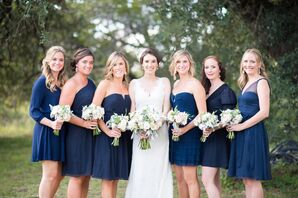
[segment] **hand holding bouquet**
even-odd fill
[[[241,122],[242,118],[241,112],[237,109],[232,110],[230,109],[225,109],[227,110],[223,110],[220,115],[220,119],[221,119],[220,123],[224,126],[237,124]],[[233,139],[234,137],[234,132],[232,131],[228,131],[228,136],[226,136],[230,139]]]
[[[178,129],[180,125],[185,125],[187,122],[189,115],[189,114],[185,112],[180,112],[175,106],[174,110],[170,110],[167,115],[166,120],[170,123],[174,123],[172,124],[174,129]],[[172,140],[175,141],[179,141],[179,136],[172,135]]]
[[[198,126],[201,130],[203,130],[209,128],[215,128],[219,123],[218,117],[214,112],[212,113],[206,112],[196,118],[194,121],[194,125]],[[203,134],[200,139],[203,142],[205,142],[207,137]]]
[[[56,106],[49,105],[51,110],[50,117],[56,119],[54,120],[59,120],[64,122],[65,121],[69,121],[72,115],[72,111],[70,110],[70,106],[68,105],[54,105]],[[53,135],[59,136],[59,130],[55,129],[54,129],[53,133],[55,134]]]
[[[113,129],[116,128],[120,130],[121,132],[125,132],[127,130],[128,120],[129,122],[129,117],[127,116],[115,114],[113,115],[112,115],[110,119],[107,123],[107,125],[108,127]],[[115,137],[114,138],[114,139],[112,143],[113,146],[119,146],[119,138]]]
[[[140,136],[140,140],[139,147],[143,150],[150,149],[150,143],[149,141],[155,137],[159,135],[157,133],[158,129],[162,126],[162,117],[161,113],[158,112],[153,109],[146,106],[146,107],[139,111],[133,112],[129,115],[130,119],[128,125],[128,129],[132,131],[133,131],[133,133]]]
[[[85,120],[94,120],[101,119],[103,117],[104,113],[104,108],[103,108],[99,106],[94,105],[96,104],[91,104],[88,106],[84,106],[82,110],[82,118]],[[97,125],[96,127],[93,131],[93,135],[99,135],[101,131]]]

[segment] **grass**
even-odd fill
[[[27,107],[22,107],[17,111],[8,113],[5,122],[6,124],[2,123],[0,127],[0,185],[0,197],[7,198],[16,197],[33,198],[38,197],[38,188],[41,176],[41,163],[30,163],[31,151],[31,136],[34,123],[27,115]],[[265,197],[274,198],[296,197],[298,193],[298,169],[297,165],[288,165],[280,163],[272,167],[273,180],[265,182],[263,184],[265,192]],[[241,181],[235,180],[226,176],[225,171],[223,171],[221,176],[223,191],[222,197],[232,198],[245,197],[244,188]],[[90,185],[88,198],[100,197],[100,180],[96,179],[92,179]],[[62,182],[57,193],[57,198],[66,197],[66,193],[68,178],[65,178]],[[124,194],[126,186],[126,181],[120,181],[119,184],[117,197],[124,197]],[[175,181],[174,185],[175,193],[174,191],[175,198],[177,197],[177,187]],[[202,184],[202,194],[201,192],[203,198],[207,197]],[[201,170],[199,166],[198,171],[199,178],[201,174]]]

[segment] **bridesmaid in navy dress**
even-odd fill
[[[271,180],[271,173],[269,159],[269,146],[267,134],[263,121],[269,116],[270,96],[270,90],[261,53],[256,49],[247,49],[242,58],[240,68],[240,76],[238,80],[238,83],[242,91],[238,99],[238,105],[243,117],[243,122],[240,124],[229,126],[227,130],[235,131],[235,138],[232,142],[231,149],[231,155],[229,165],[228,175],[234,177],[242,179],[245,186],[246,198],[259,198],[263,197],[263,190],[261,180]]]
[[[30,116],[36,121],[32,141],[32,162],[42,161],[42,177],[39,188],[39,197],[54,197],[58,187],[62,178],[61,173],[61,162],[65,160],[65,155],[64,151],[65,147],[64,140],[65,134],[62,129],[59,136],[55,136],[53,133],[54,129],[60,130],[63,122],[56,120],[56,121],[50,118],[50,105],[54,106],[58,104],[62,87],[66,81],[65,69],[64,68],[65,52],[63,48],[59,46],[54,46],[49,48],[42,62],[42,74],[35,82],[33,86],[30,107]]]
[[[92,173],[93,153],[93,134],[92,129],[96,128],[97,122],[95,121],[86,121],[81,118],[83,106],[90,105],[92,101],[96,87],[93,81],[88,78],[93,68],[94,54],[87,48],[83,48],[77,50],[74,54],[71,66],[75,73],[73,77],[69,79],[63,88],[60,100],[60,104],[66,105],[70,105],[74,115],[70,120],[68,125],[66,137],[66,159],[64,164],[63,162],[63,175],[70,176],[67,193],[68,197],[87,197],[90,177]]]
[[[178,50],[173,54],[171,63],[169,69],[174,79],[179,75],[179,79],[174,84],[171,96],[171,100],[172,108],[176,108],[180,111],[190,113],[190,120],[187,125],[176,130],[174,129],[169,133],[170,137],[170,161],[176,174],[178,187],[179,197],[200,197],[200,188],[197,176],[197,167],[201,162],[201,146],[200,137],[203,133],[194,125],[192,120],[199,114],[206,112],[206,103],[205,101],[206,97],[204,88],[198,80],[194,78],[195,68],[194,62],[189,52],[185,50]],[[179,137],[179,141],[172,141],[172,135]]]
[[[122,132],[116,128],[111,129],[105,124],[113,114],[126,115],[130,112],[131,100],[128,94],[128,82],[126,78],[128,73],[128,62],[123,53],[119,52],[113,52],[109,57],[106,63],[105,70],[105,79],[98,84],[93,100],[93,104],[104,107],[105,111],[104,119],[99,121],[99,126],[103,132],[98,136],[96,137],[95,142],[94,159],[93,166],[92,177],[102,179],[101,189],[102,197],[116,198],[118,180],[121,179],[128,180],[131,163],[132,153],[132,147],[131,132],[129,131]],[[119,139],[119,146],[110,145],[115,137]]]
[[[207,129],[202,133],[208,137],[202,145],[202,180],[206,191],[209,197],[218,198],[222,197],[220,195],[221,186],[220,188],[220,168],[228,168],[229,157],[230,151],[230,141],[227,137],[228,133],[224,127],[220,126],[215,129]],[[215,56],[207,56],[203,61],[201,70],[202,84],[204,86],[207,96],[207,111],[211,113],[215,112],[216,115],[220,116],[221,110],[230,109],[234,109],[237,103],[236,98],[234,91],[230,89],[228,85],[224,83],[225,75],[225,70],[220,60]]]

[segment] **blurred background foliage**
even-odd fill
[[[175,50],[184,48],[190,51],[196,62],[196,76],[200,78],[201,61],[207,56],[213,54],[219,56],[227,70],[227,83],[239,94],[239,89],[236,83],[239,73],[239,65],[242,54],[248,48],[259,48],[263,54],[270,77],[271,94],[271,116],[266,123],[271,143],[276,143],[288,139],[297,139],[298,90],[297,86],[298,74],[298,32],[298,5],[296,0],[203,0],[149,0],[90,0],[86,1],[82,0],[0,0],[0,102],[0,109],[1,125],[9,124],[11,110],[16,111],[30,99],[31,89],[33,83],[40,73],[41,61],[47,49],[53,45],[61,45],[67,50],[67,63],[75,49],[81,47],[88,47],[92,49],[96,57],[94,70],[91,77],[98,83],[103,77],[102,71],[109,54],[117,49],[125,52],[130,63],[130,74],[131,78],[139,77],[142,72],[138,63],[138,56],[144,47],[154,47],[164,56],[162,66],[158,72],[160,76],[169,76],[168,68],[170,56]]]

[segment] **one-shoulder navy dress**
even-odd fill
[[[230,141],[227,137],[228,133],[224,127],[210,134],[204,143],[202,143],[202,166],[228,168],[229,157],[230,151]],[[229,88],[228,84],[223,84],[207,98],[207,111],[211,113],[214,112],[218,117],[220,119],[221,110],[234,109],[237,103],[235,94],[233,90]]]
[[[66,159],[64,164],[63,162],[63,170],[62,174],[69,176],[89,176],[92,174],[93,152],[94,141],[93,136],[93,131],[70,123],[68,123],[66,137]],[[74,115],[78,117],[82,117],[82,110],[83,106],[90,105],[92,102],[96,87],[92,80],[88,79],[87,85],[79,90],[75,96],[71,109]]]
[[[35,82],[33,86],[32,91],[30,106],[30,115],[36,122],[33,135],[32,142],[32,161],[35,162],[44,160],[63,161],[65,160],[65,137],[64,126],[60,131],[58,136],[53,135],[53,129],[40,123],[43,118],[47,118],[51,120],[50,115],[51,112],[49,104],[53,106],[58,105],[61,92],[60,88],[57,87],[55,91],[51,92],[46,86],[46,79],[44,75],[41,75]]]
[[[179,137],[179,141],[172,141],[172,132],[170,126],[169,133],[170,146],[169,153],[170,163],[175,165],[182,166],[198,166],[201,162],[201,145],[200,138],[203,132],[197,127],[195,127],[181,136]],[[171,105],[173,109],[177,107],[180,112],[185,112],[189,114],[189,118],[188,123],[192,121],[197,115],[198,111],[195,100],[193,94],[186,92],[182,92],[175,95],[171,93]]]
[[[239,178],[248,178],[258,180],[271,180],[271,170],[269,160],[269,147],[267,133],[263,121],[262,121],[245,130],[240,132],[235,132],[235,138],[231,144],[231,154],[229,163],[228,176]],[[265,79],[263,78],[258,80],[252,84],[239,96],[238,101],[239,109],[243,117],[243,121],[250,119],[252,117],[260,110],[259,105],[259,99],[257,93],[257,85],[259,81]]]
[[[131,137],[132,133],[130,131],[126,131],[122,133],[119,139],[119,146],[115,146],[111,145],[114,138],[110,137],[103,132],[95,138],[95,142],[94,159],[92,177],[97,178],[109,180],[116,180],[121,179],[128,180],[131,165],[132,153],[132,142]],[[102,107],[105,109],[104,122],[106,123],[110,118],[114,114],[122,115],[126,115],[129,113],[131,105],[131,100],[129,95],[123,95],[116,93],[110,95],[105,97],[102,103]]]

